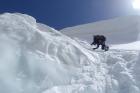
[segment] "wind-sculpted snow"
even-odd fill
[[[53,29],[42,24],[37,24],[34,18],[31,17],[27,15],[21,14],[14,14],[6,13],[1,15],[0,16],[0,70],[0,93],[41,93],[44,91],[54,87],[55,86],[62,86],[71,85],[72,80],[81,76],[79,73],[80,69],[84,65],[89,65],[87,64],[93,65],[92,68],[96,70],[96,64],[93,63],[97,61],[94,57],[75,41],[61,34]]]
[[[49,27],[39,23],[36,23],[36,20],[30,16],[16,13],[16,14],[5,13],[5,14],[0,15],[0,93],[140,93],[140,78],[139,74],[140,70],[139,68],[140,64],[139,61],[140,55],[138,51],[133,51],[111,50],[107,52],[98,51],[94,51],[90,50],[89,46],[79,44],[76,40],[72,40],[72,39],[68,37]]]
[[[139,87],[140,82],[139,71],[140,71],[139,66],[139,52],[133,51],[126,51],[112,50],[112,51],[104,53],[100,52],[98,52],[98,56],[100,56],[100,66],[96,67],[98,68],[96,72],[94,69],[90,65],[84,66],[81,68],[80,67],[81,72],[79,72],[80,74],[80,76],[71,83],[71,85],[60,86],[56,86],[50,89],[43,93],[140,93],[140,85]],[[97,74],[93,74],[94,70],[96,73]]]

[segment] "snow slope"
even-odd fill
[[[139,51],[111,50],[107,52],[95,51],[95,52],[80,44],[76,41],[45,25],[40,23],[36,23],[36,21],[33,17],[23,14],[16,13],[10,14],[11,13],[0,14],[0,75],[0,93],[140,93],[140,75],[139,77],[140,71],[139,67],[140,65],[140,55]]]
[[[12,14],[7,13],[0,15],[0,52],[0,65],[0,73],[1,71],[0,78],[0,93],[42,93],[56,86],[63,86],[72,85],[73,81],[74,83],[76,78],[80,82],[79,78],[84,78],[84,77],[80,72],[82,71],[83,65],[87,65],[90,64],[95,71],[92,72],[96,74],[96,71],[98,63],[95,64],[96,60],[99,60],[93,57],[98,55],[95,53],[91,54],[85,49],[73,40],[65,36],[53,29],[49,27],[39,23],[36,23],[36,20],[30,16],[22,14]],[[78,86],[81,86],[82,83],[80,84],[77,83]],[[73,84],[74,85],[76,85],[76,83]]]
[[[123,17],[107,20],[101,21],[93,23],[86,24],[72,27],[65,28],[61,30],[61,32],[73,38],[77,37],[82,40],[85,40],[91,43],[93,39],[92,40],[93,35],[100,34],[102,34],[106,36],[108,40],[107,42],[110,44],[121,44],[134,42],[138,40],[140,40],[140,16],[125,16],[127,17]]]

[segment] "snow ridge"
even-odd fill
[[[9,13],[4,14],[0,15],[0,74],[0,93],[140,93],[140,79],[139,75],[140,70],[139,68],[140,64],[139,61],[140,56],[139,51],[114,50],[111,50],[107,52],[97,51],[92,51],[88,45],[82,44],[62,34],[54,29],[40,23],[36,23],[36,20],[32,17],[24,14],[14,13],[13,14]]]
[[[79,71],[77,70],[83,66],[81,65],[91,64],[96,69],[95,65],[94,63],[96,59],[88,52],[74,40],[73,40],[49,27],[39,24],[36,23],[35,19],[30,16],[22,14],[14,14],[7,13],[0,15],[0,42],[1,58],[0,56],[1,61],[0,72],[4,74],[0,74],[0,92],[3,93],[41,93],[47,89],[48,89],[54,86],[65,85],[67,85],[71,83],[71,79],[78,76],[76,73]]]

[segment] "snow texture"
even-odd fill
[[[79,40],[72,39],[62,34],[54,29],[50,27],[40,23],[36,23],[36,21],[33,17],[23,14],[15,13],[9,14],[11,13],[0,14],[0,75],[0,93],[140,93],[140,70],[139,65],[140,67],[140,55],[139,51],[133,50],[127,50],[113,49],[107,52],[97,51],[92,51],[88,43],[83,42],[83,43],[76,42]]]

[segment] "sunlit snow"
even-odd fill
[[[92,51],[91,46],[87,42],[77,39],[72,39],[69,37],[62,34],[56,30],[45,25],[40,23],[36,23],[36,21],[33,17],[23,14],[15,13],[9,14],[11,13],[0,14],[0,93],[140,93],[140,56],[139,51],[135,50],[130,50],[112,49],[108,52],[98,51]],[[133,38],[132,41],[133,41],[137,38]],[[135,34],[138,34],[137,30]]]

